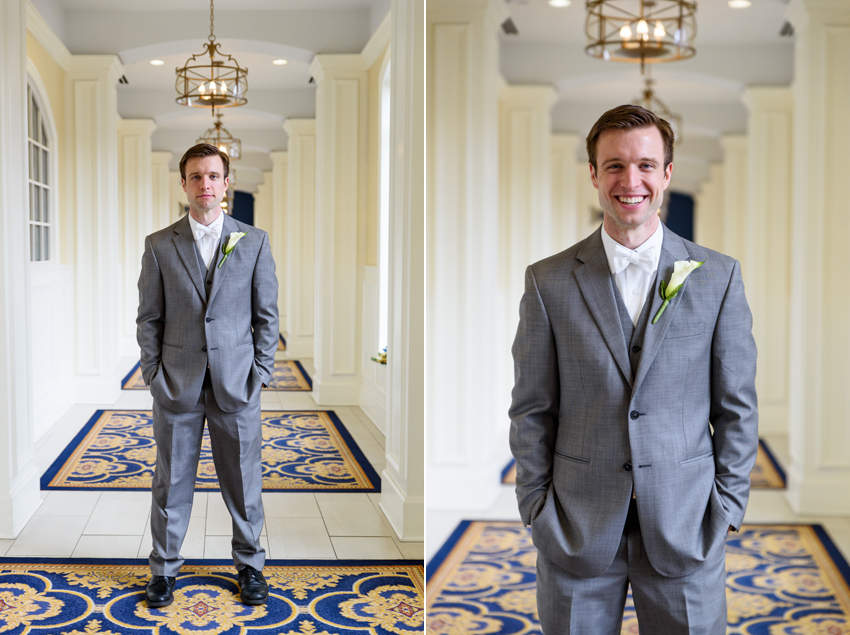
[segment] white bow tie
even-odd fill
[[[197,224],[194,229],[193,234],[196,241],[201,240],[204,236],[208,236],[212,237],[214,241],[218,240],[221,234],[221,225],[211,226],[205,226]]]
[[[614,269],[613,273],[617,274],[626,269],[629,264],[634,264],[644,270],[647,274],[651,275],[656,269],[656,260],[657,248],[651,247],[639,252],[630,249],[618,244],[615,247],[612,259]]]

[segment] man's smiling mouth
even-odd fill
[[[619,196],[615,198],[617,198],[622,204],[632,205],[640,203],[647,197],[645,196],[632,196],[628,197]]]

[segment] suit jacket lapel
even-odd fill
[[[213,274],[213,281],[207,305],[211,305],[220,288],[227,273],[229,267],[236,255],[236,251],[232,252],[219,269],[219,264],[224,257],[223,249],[228,240],[230,233],[240,231],[235,221],[230,216],[225,214],[222,227],[221,236],[221,241],[219,247],[216,251],[216,256],[211,266],[215,267]]]
[[[632,385],[632,374],[625,339],[617,305],[610,279],[610,271],[601,238],[601,228],[589,237],[576,257],[585,264],[575,269],[574,274],[581,293],[609,349],[627,382]]]
[[[633,394],[637,391],[656,356],[665,337],[668,329],[676,314],[676,308],[682,295],[686,291],[687,280],[678,295],[670,302],[656,324],[651,323],[663,303],[659,288],[661,280],[669,282],[676,260],[689,260],[689,254],[684,243],[680,237],[668,230],[665,225],[663,240],[655,286],[645,331],[641,354],[633,387]]]
[[[189,223],[188,214],[179,225],[174,230],[176,235],[173,238],[176,249],[196,289],[204,302],[206,302],[206,294],[204,286],[204,282],[198,264],[198,258],[196,254],[194,237]]]

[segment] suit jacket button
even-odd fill
[[[640,413],[637,411],[635,410],[630,412],[630,417],[632,420],[636,420],[640,417]]]
[[[632,347],[632,353],[635,354],[639,353],[641,351],[641,347],[637,345],[636,345]]]
[[[626,471],[631,471],[632,469],[632,465],[630,462],[626,462],[623,466],[623,469]]]
[[[212,284],[212,280],[207,280],[206,283],[207,285],[211,285]]]
[[[203,352],[207,352],[207,347],[204,346],[202,349]]]
[[[206,319],[205,317],[205,321],[208,323],[212,321],[212,318],[207,317]]]

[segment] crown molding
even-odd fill
[[[64,44],[47,23],[30,0],[26,1],[26,29],[45,47],[48,52],[61,67],[66,71],[72,55]]]

